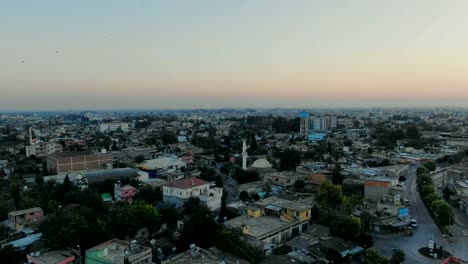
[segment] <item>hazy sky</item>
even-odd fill
[[[277,1],[273,0],[237,1],[210,0],[124,1],[113,0],[47,1],[0,0],[0,109],[67,109],[245,107],[440,106],[468,106],[468,0],[425,0],[415,1],[401,0],[383,1],[369,0]]]

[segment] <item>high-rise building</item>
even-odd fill
[[[337,127],[336,117],[334,116],[326,116],[324,117],[316,117],[312,118],[311,126],[312,130],[319,131],[323,131],[330,130]]]
[[[300,112],[298,116],[300,119],[300,136],[307,136],[309,133],[309,113],[305,112]]]

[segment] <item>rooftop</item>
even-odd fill
[[[244,215],[232,219],[226,222],[226,225],[233,228],[241,228],[245,226],[249,227],[249,235],[256,238],[259,238],[269,233],[279,229],[290,225],[289,223],[281,221],[279,217],[271,216],[265,216],[254,218],[248,215]]]
[[[130,242],[114,239],[113,239],[87,250],[86,253],[86,258],[90,257],[94,259],[100,259],[109,261],[112,263],[123,264],[125,255],[127,256],[130,261],[135,260],[139,258],[147,255],[151,255],[151,248],[142,246],[136,244],[133,248]]]
[[[209,182],[205,181],[195,177],[192,177],[181,180],[172,182],[171,182],[165,185],[165,186],[170,187],[181,189],[187,189],[198,186],[209,184]]]
[[[302,211],[307,210],[312,208],[312,206],[298,202],[283,199],[275,197],[269,197],[258,201],[254,204],[263,206],[272,205],[277,206],[288,209],[296,211]]]
[[[14,216],[22,215],[25,214],[34,213],[40,211],[42,211],[42,209],[38,207],[33,207],[35,208],[31,208],[15,211],[9,212],[9,215]]]

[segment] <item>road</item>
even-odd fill
[[[398,248],[404,250],[406,254],[406,263],[440,263],[440,261],[432,260],[419,254],[418,250],[423,247],[428,247],[428,240],[432,238],[437,245],[441,245],[449,251],[451,252],[451,245],[444,240],[441,233],[428,212],[423,203],[416,188],[416,166],[413,166],[406,177],[407,195],[411,205],[411,210],[412,218],[416,219],[419,227],[415,229],[413,236],[406,236],[402,234],[382,235],[373,235],[374,239],[374,248],[382,255],[390,257],[392,254],[392,248]]]

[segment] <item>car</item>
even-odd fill
[[[412,228],[417,228],[418,224],[417,226],[417,222],[416,219],[411,219],[410,226]]]

